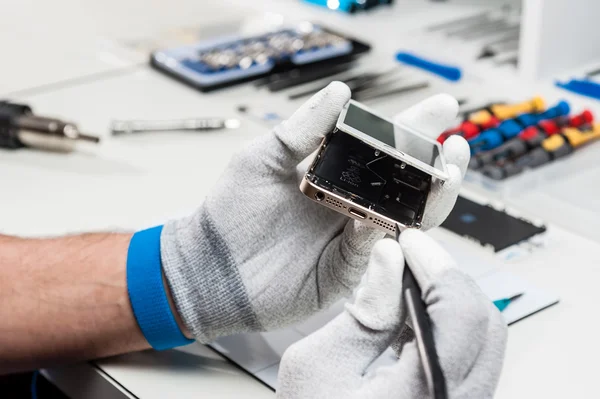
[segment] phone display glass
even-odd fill
[[[405,162],[428,172],[434,176],[443,180],[448,178],[445,162],[439,143],[426,137],[410,128],[390,121],[376,114],[357,102],[350,101],[344,108],[338,120],[338,127],[350,134],[368,142],[375,147]]]

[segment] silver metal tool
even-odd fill
[[[53,118],[36,116],[32,114],[25,114],[14,118],[12,125],[15,129],[17,137],[21,144],[27,147],[31,147],[44,150],[60,152],[70,152],[74,150],[78,141],[83,141],[93,143],[98,143],[101,138],[81,133],[76,125],[72,123]]]
[[[424,89],[429,87],[429,81],[424,81],[422,82],[418,82],[399,87],[388,89],[390,90],[377,90],[380,86],[371,88],[368,90],[360,91],[357,93],[355,93],[355,99],[359,101],[368,101],[381,98],[395,95],[399,95]]]
[[[119,135],[143,132],[185,131],[203,131],[227,129],[234,129],[239,127],[241,123],[238,119],[230,118],[231,119],[217,118],[187,118],[189,119],[148,121],[146,120],[116,120],[111,123],[110,131],[114,135]]]

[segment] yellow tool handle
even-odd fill
[[[600,122],[593,125],[591,130],[582,130],[575,128],[564,128],[562,133],[568,140],[572,147],[576,148],[596,139],[600,139]]]
[[[477,125],[482,125],[488,123],[492,115],[489,111],[485,110],[482,110],[477,112],[470,115],[469,117],[469,121]]]
[[[525,113],[540,112],[545,109],[545,103],[542,97],[537,96],[522,103],[514,104],[510,105],[498,104],[491,107],[493,113],[498,119],[502,120],[509,119],[515,117],[520,114]]]
[[[555,134],[543,140],[543,141],[541,145],[546,151],[551,153],[554,152],[562,146],[568,144],[565,142],[565,138],[561,135],[559,134]]]
[[[469,116],[470,121],[476,124],[484,124],[488,122],[492,115],[501,120],[513,118],[522,113],[540,112],[545,109],[545,104],[544,99],[538,96],[522,103],[505,105],[507,104],[498,104],[491,106],[492,113],[486,110],[479,111]]]

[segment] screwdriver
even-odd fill
[[[186,131],[205,131],[227,129],[234,129],[239,127],[241,123],[238,119],[208,118],[188,118],[190,119],[170,120],[156,120],[152,121],[140,120],[116,120],[112,122],[110,130],[113,135],[119,135],[143,132]]]
[[[470,115],[468,119],[477,124],[482,124],[488,121],[493,116],[501,120],[511,119],[520,114],[527,113],[540,112],[544,110],[545,104],[543,98],[537,96],[525,102],[514,104],[497,104],[490,106],[489,110],[482,110]]]
[[[484,124],[478,125],[468,120],[463,122],[457,127],[446,131],[439,136],[437,140],[439,143],[443,144],[446,139],[453,135],[459,135],[463,137],[467,140],[474,138],[482,131],[496,127],[500,122],[497,118],[492,117]]]
[[[393,88],[386,90],[376,90],[379,88],[375,86],[363,91],[355,92],[353,98],[359,101],[368,101],[381,98],[390,96],[395,95],[403,94],[420,90],[424,89],[429,87],[429,81],[422,81],[398,87]]]
[[[464,121],[465,121],[469,120],[469,116],[472,114],[482,111],[488,111],[491,115],[491,107],[495,105],[502,104],[506,104],[503,102],[498,102],[492,102],[482,106],[479,106],[459,111],[459,114]],[[484,121],[485,124],[488,121]]]
[[[507,141],[495,149],[485,152],[479,153],[472,157],[469,164],[469,169],[477,169],[504,159],[516,158],[541,145],[544,139],[552,135],[560,132],[563,127],[579,127],[593,122],[593,115],[589,110],[585,110],[581,114],[570,117],[563,116],[552,120],[542,120],[535,126],[528,127],[517,136]]]
[[[58,119],[34,115],[32,110],[29,106],[0,100],[0,148],[14,149],[29,147],[48,151],[61,152],[70,152],[75,150],[77,143],[81,141],[93,143],[100,143],[99,137],[89,135],[81,133],[75,124]]]
[[[544,112],[535,114],[522,114],[512,119],[505,120],[499,124],[496,128],[486,130],[475,138],[469,141],[470,146],[473,154],[483,151],[487,151],[496,148],[506,141],[516,136],[527,127],[536,125],[541,120],[553,119],[562,116],[567,115],[570,111],[569,104],[565,101],[560,101],[557,105],[548,109]]]
[[[508,162],[501,165],[487,165],[482,170],[483,174],[495,180],[501,180],[520,173],[526,168],[535,168],[568,155],[578,148],[595,140],[600,138],[600,123],[595,123],[590,130],[585,130],[569,127],[563,129],[559,134],[555,134],[547,138],[541,143],[540,147],[535,148],[528,153],[518,158],[513,162]]]
[[[428,396],[434,399],[448,399],[447,387],[444,374],[440,364],[435,345],[435,342],[430,318],[427,312],[427,306],[422,297],[422,292],[415,277],[405,259],[404,270],[402,280],[403,299],[404,299],[409,315],[413,322],[413,329],[417,346],[430,396]],[[399,241],[401,230],[400,226],[396,223],[395,230],[395,240]]]

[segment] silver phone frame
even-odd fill
[[[350,100],[344,106],[340,114],[336,123],[336,127],[340,130],[353,136],[367,143],[373,147],[391,156],[444,181],[449,179],[446,161],[443,153],[443,149],[439,142],[428,137],[405,124],[397,123],[354,100]],[[350,105],[353,105],[382,119],[420,138],[437,147],[443,170],[438,169],[403,152],[380,141],[344,123],[346,114]]]

